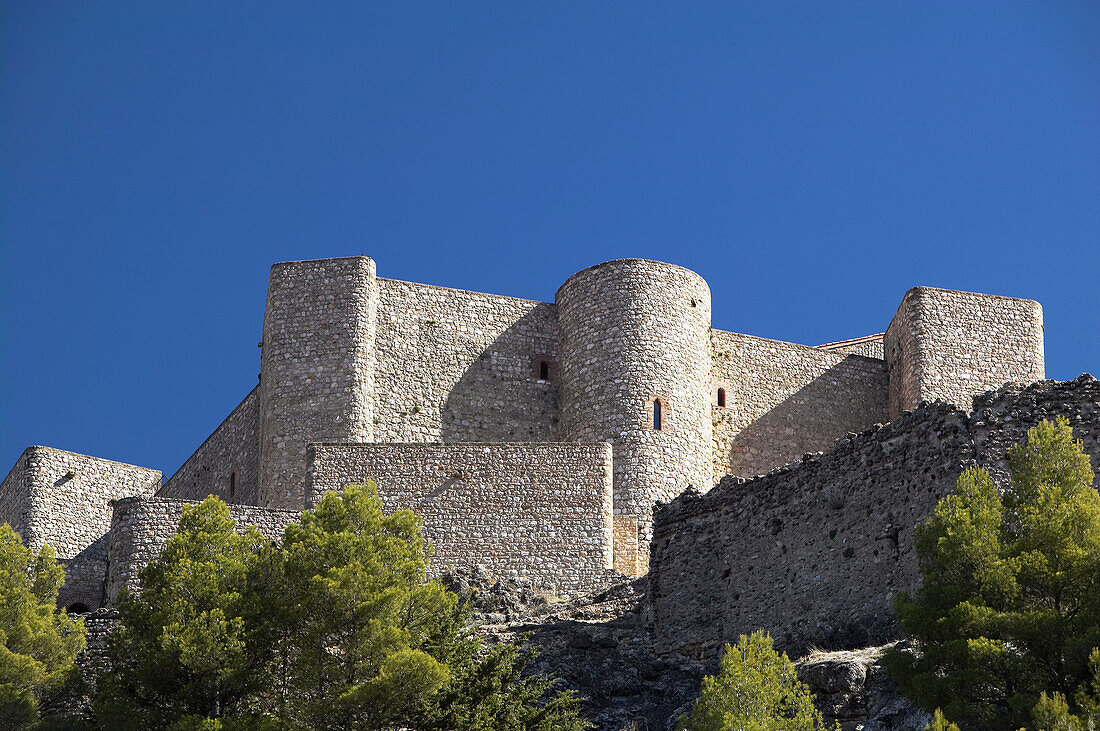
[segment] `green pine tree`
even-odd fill
[[[95,710],[101,727],[115,729],[169,728],[174,729],[223,728],[219,721],[226,717],[252,718],[248,701],[263,687],[261,648],[249,646],[248,628],[243,613],[248,578],[264,539],[254,528],[238,533],[227,506],[214,496],[184,509],[177,533],[169,539],[160,557],[140,572],[142,593],[123,597],[119,610],[119,626],[109,637],[107,654],[111,670],[99,680]]]
[[[707,676],[703,679],[701,693],[690,714],[681,718],[678,728],[687,731],[815,731],[824,727],[821,715],[813,704],[813,693],[797,679],[795,667],[785,654],[774,651],[772,638],[761,629],[748,636],[741,635],[736,646],[725,645],[718,676]]]
[[[1009,451],[1010,487],[1001,495],[984,469],[972,468],[960,475],[954,494],[943,499],[930,519],[916,528],[915,545],[923,581],[918,598],[900,595],[895,603],[901,622],[915,643],[917,653],[890,652],[885,660],[905,694],[928,709],[940,707],[965,728],[1015,729],[1032,722],[1032,713],[1045,691],[1044,714],[1056,711],[1055,704],[1066,703],[1067,714],[1080,712],[1089,693],[1089,656],[1100,643],[1100,505],[1088,459],[1064,418],[1031,428],[1026,442]]]
[[[38,720],[38,705],[44,695],[58,690],[69,681],[76,682],[74,667],[76,656],[85,647],[85,628],[82,620],[70,618],[57,608],[57,598],[65,576],[64,569],[57,563],[54,551],[47,544],[36,554],[24,545],[19,535],[6,523],[0,526],[0,727],[14,730],[34,727]]]

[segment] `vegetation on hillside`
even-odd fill
[[[523,672],[531,653],[507,644],[488,649],[468,630],[465,608],[438,582],[426,580],[428,546],[421,536],[419,519],[407,510],[384,516],[374,484],[328,494],[296,524],[290,524],[280,545],[270,545],[252,528],[238,534],[225,504],[213,497],[185,509],[180,528],[159,558],[141,572],[142,592],[121,602],[119,629],[110,636],[108,654],[113,672],[102,679],[94,708],[101,727],[115,729],[440,729],[519,729],[576,731],[591,727],[579,714],[579,701],[570,693],[553,689],[553,678]]]
[[[1089,460],[1065,419],[1038,424],[1007,456],[1011,482],[1002,495],[984,469],[972,467],[959,477],[954,494],[942,499],[931,518],[916,528],[915,543],[923,581],[918,597],[899,595],[895,605],[902,624],[914,642],[916,652],[890,652],[885,661],[905,694],[928,709],[938,708],[964,728],[1015,729],[1025,726],[1041,729],[1095,728],[1100,722],[1100,656],[1096,649],[1100,644],[1100,497],[1094,488]]]
[[[778,653],[773,647],[772,637],[762,631],[757,631],[748,636],[741,635],[736,646],[725,645],[718,675],[705,677],[702,682],[701,694],[689,714],[680,719],[678,728],[684,731],[814,731],[825,727],[821,715],[813,703],[813,695],[807,686],[797,679],[795,667],[785,653]]]
[[[6,523],[0,527],[0,727],[14,730],[36,728],[39,723],[39,705],[45,697],[70,682],[78,682],[74,669],[75,658],[85,645],[85,628],[82,620],[70,618],[57,607],[58,593],[64,581],[64,569],[57,563],[55,552],[47,545],[36,554],[24,545],[19,535]]]

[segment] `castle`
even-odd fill
[[[1010,382],[1032,382],[1044,377],[1042,312],[1035,301],[920,287],[908,291],[884,333],[813,347],[712,329],[710,288],[699,275],[677,266],[638,258],[606,262],[573,274],[547,303],[380,278],[370,257],[278,263],[271,270],[260,348],[260,381],[173,476],[162,482],[161,472],[44,447],[28,447],[0,486],[0,520],[12,524],[30,546],[52,545],[68,568],[61,603],[78,610],[112,604],[171,535],[184,505],[214,493],[230,503],[235,517],[273,537],[325,491],[374,478],[387,508],[412,508],[421,515],[439,567],[483,563],[501,575],[526,577],[564,592],[580,590],[613,572],[635,577],[648,571],[655,505],[671,501],[691,486],[704,493],[725,476],[749,478],[786,465],[937,399],[969,408],[973,396]],[[726,478],[721,493],[770,489],[768,480],[732,483]]]

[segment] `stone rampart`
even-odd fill
[[[557,358],[558,339],[557,308],[552,304],[380,278],[374,377],[376,395],[374,441],[391,443],[426,442],[548,442],[556,440],[558,387]],[[542,362],[547,364],[545,379],[539,369]]]
[[[328,491],[374,479],[386,509],[411,509],[422,517],[424,534],[434,545],[433,572],[484,564],[497,576],[527,578],[539,585],[568,593],[593,586],[612,566],[612,525],[611,450],[608,444],[413,444],[311,444],[308,493],[312,502]]]
[[[256,387],[230,414],[222,423],[166,482],[157,494],[162,497],[195,500],[200,500],[209,495],[215,495],[228,503],[255,504],[257,499],[259,463],[259,387]]]
[[[943,403],[927,405],[888,424],[846,437],[823,455],[816,455],[752,480],[728,478],[707,495],[686,494],[657,512],[650,567],[651,601],[658,651],[711,656],[722,644],[760,627],[771,632],[780,646],[797,653],[811,644],[828,648],[853,647],[894,638],[899,633],[891,604],[897,591],[914,591],[919,585],[912,528],[931,513],[937,501],[952,491],[958,475],[968,464],[981,463],[999,480],[1005,480],[1004,455],[1038,421],[1060,415],[1069,417],[1095,464],[1100,456],[1100,383],[1085,375],[1068,384],[1043,381],[1027,386],[1011,385],[975,399],[973,414]]]
[[[824,450],[849,432],[857,432],[887,420],[887,375],[884,361],[837,350],[828,350],[716,330],[711,333],[714,474],[751,477],[800,458],[803,454]],[[724,406],[718,404],[718,389],[722,390]]]
[[[161,552],[170,537],[176,533],[183,508],[194,501],[155,497],[133,497],[116,500],[112,503],[111,528],[108,548],[109,568],[107,572],[105,596],[107,606],[116,606],[123,588],[131,592],[140,591],[139,571]],[[231,504],[229,511],[241,530],[250,525],[257,527],[264,536],[274,541],[281,537],[286,525],[300,519],[300,511],[263,508]]]

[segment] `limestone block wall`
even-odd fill
[[[230,413],[222,423],[166,482],[157,494],[163,497],[199,500],[214,494],[228,503],[255,504],[257,500],[259,461],[259,387],[257,387]]]
[[[612,519],[611,450],[608,444],[517,443],[441,444],[407,444],[319,444],[310,446],[309,496],[312,502],[328,491],[375,479],[386,509],[412,509],[422,517],[425,536],[434,544],[433,573],[449,568],[485,564],[497,575],[529,578],[537,584],[567,593],[591,587],[597,579],[606,576],[612,565]]]
[[[923,287],[917,287],[907,292],[885,335],[884,350],[890,376],[889,393],[891,419],[925,401],[940,399],[968,408],[973,396],[998,387],[1007,382],[1028,382],[1044,379],[1043,323],[1041,306],[1036,301]]]
[[[555,441],[557,428],[557,308],[552,304],[380,278],[374,380],[376,391],[374,442]],[[548,362],[548,379],[540,378],[539,361]]]
[[[79,603],[91,608],[101,605],[107,557],[107,536],[111,517],[110,500],[136,495],[151,495],[159,488],[162,476],[160,471],[40,446],[27,448],[2,487],[4,508],[22,526],[16,526],[26,544],[36,550],[48,543],[66,566],[67,578],[58,602],[67,607]]]
[[[898,591],[914,591],[919,585],[912,528],[931,513],[938,500],[951,492],[960,471],[976,461],[1002,482],[1007,478],[1003,461],[1006,450],[1042,419],[1069,416],[1095,466],[1100,458],[1100,384],[1087,375],[1069,383],[1039,382],[1026,387],[1010,386],[976,400],[972,415],[942,402],[923,407],[887,424],[844,439],[824,454],[747,481],[729,477],[707,495],[685,495],[657,514],[650,564],[651,600],[657,650],[713,658],[722,644],[759,627],[769,630],[782,648],[798,653],[811,644],[826,648],[848,648],[879,643],[899,636],[891,602]]]
[[[571,276],[556,293],[561,333],[561,437],[567,441],[612,443],[614,455],[614,506],[616,514],[638,516],[641,547],[647,545],[651,532],[653,503],[670,499],[690,485],[708,487],[712,479],[712,456],[710,322],[710,291],[705,281],[693,272],[673,265],[638,259],[602,263]],[[654,402],[661,404],[661,428],[654,428]]]
[[[176,533],[183,508],[195,501],[156,497],[131,497],[114,501],[111,506],[111,527],[108,544],[109,566],[105,581],[105,600],[107,606],[116,606],[122,589],[132,592],[140,591],[139,571],[161,552],[169,538]],[[263,508],[233,504],[230,508],[232,517],[242,530],[247,526],[256,526],[264,536],[274,541],[281,538],[286,525],[300,519],[300,511]],[[101,592],[104,580],[101,576]]]
[[[260,471],[257,502],[264,506],[300,509],[304,502],[305,449],[308,442],[322,440],[369,441],[373,439],[374,401],[373,362],[378,295],[374,261],[366,257],[280,263],[272,266],[263,329],[260,394]]]
[[[850,354],[844,350],[829,350],[715,330],[711,331],[712,369],[713,470],[716,477],[729,474],[748,478],[796,460],[804,454],[824,450],[841,437],[887,420],[887,371],[883,360]],[[725,407],[717,404],[718,389],[724,389]]]

